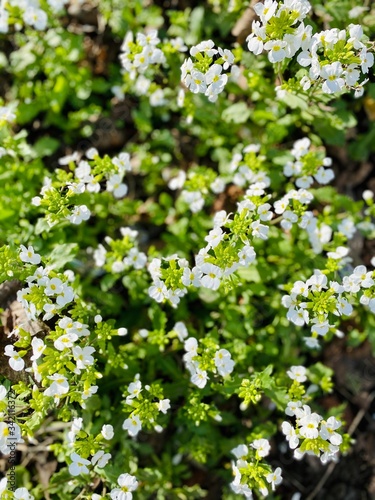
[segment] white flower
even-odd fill
[[[54,346],[57,350],[62,351],[66,348],[69,348],[73,346],[75,341],[78,339],[78,335],[77,335],[73,333],[68,333],[70,334],[64,334],[54,341]]]
[[[85,400],[89,398],[98,391],[98,386],[92,386],[87,388],[82,391],[82,400]]]
[[[289,204],[289,199],[285,197],[279,200],[274,203],[274,207],[276,214],[281,214],[285,211]]]
[[[323,418],[316,413],[311,413],[313,414],[308,414],[299,419],[298,422],[301,426],[299,429],[300,434],[305,438],[314,439],[319,436],[319,429],[318,431],[319,422]]]
[[[225,349],[221,349],[215,353],[214,362],[219,374],[222,376],[225,376],[233,371],[234,366],[235,362],[231,359],[231,355],[229,351]]]
[[[106,186],[107,191],[109,192],[113,192],[114,197],[116,198],[120,198],[124,197],[127,193],[128,192],[128,188],[126,184],[121,182],[123,178],[121,174],[113,174],[108,180]]]
[[[297,222],[298,220],[298,216],[293,212],[289,210],[287,210],[283,213],[283,217],[282,220],[280,224],[282,228],[286,230],[290,230],[292,227],[293,223]]]
[[[108,463],[111,457],[111,453],[106,453],[102,450],[98,450],[93,456],[91,460],[92,465],[100,468],[104,468]]]
[[[46,28],[48,19],[46,12],[41,9],[35,8],[29,5],[26,9],[23,15],[23,19],[25,23],[30,25],[34,27],[35,29],[39,30],[43,30]]]
[[[184,43],[183,39],[181,37],[177,37],[175,38],[171,38],[169,41],[174,49],[177,51],[181,52],[185,52],[189,49],[188,48]]]
[[[91,465],[90,461],[81,457],[76,453],[73,453],[70,457],[72,461],[72,462],[69,466],[69,471],[71,475],[76,476],[80,475],[81,474],[89,474],[89,470],[86,466]]]
[[[265,0],[264,4],[260,2],[255,4],[253,8],[264,24],[272,17],[273,17],[275,13],[278,6],[277,2],[273,0]]]
[[[125,420],[122,426],[123,429],[128,431],[129,435],[133,437],[134,437],[138,434],[142,427],[142,424],[138,415],[135,415]]]
[[[268,203],[266,203],[259,206],[258,205],[257,212],[259,215],[260,220],[264,221],[268,221],[272,219],[273,215],[271,211],[270,212],[271,205]]]
[[[290,308],[288,311],[287,315],[287,319],[292,322],[298,326],[303,326],[304,324],[308,324],[309,320],[309,314],[307,310],[303,308],[293,309],[295,308]]]
[[[302,295],[305,297],[307,297],[309,292],[309,288],[308,284],[300,280],[295,282],[291,291],[292,294],[301,295]]]
[[[24,369],[25,363],[23,359],[20,356],[17,351],[16,352],[13,345],[6,345],[5,348],[5,355],[10,357],[9,362],[10,367],[15,371],[20,371]]]
[[[150,105],[154,107],[162,106],[166,104],[168,102],[167,101],[164,96],[164,92],[163,89],[158,89],[150,95]]]
[[[112,158],[112,163],[116,166],[117,166],[119,173],[122,174],[126,172],[127,171],[131,171],[130,155],[128,153],[124,152],[120,153],[118,157],[116,157]]]
[[[338,231],[340,232],[349,239],[351,239],[354,235],[356,230],[355,225],[352,219],[348,218],[344,218],[338,226]]]
[[[349,11],[348,15],[349,19],[354,19],[359,17],[370,8],[366,7],[368,6],[359,6],[359,5],[354,7]]]
[[[63,307],[74,300],[74,293],[73,288],[65,284],[64,283],[62,291],[57,295],[56,302],[58,306]]]
[[[338,92],[342,90],[345,85],[345,81],[342,77],[343,71],[341,64],[338,62],[334,62],[334,63],[326,65],[321,68],[321,76],[326,79],[322,86],[322,91],[328,94]]]
[[[218,51],[221,57],[224,61],[223,68],[225,70],[229,68],[233,63],[235,58],[233,54],[230,50],[226,49],[222,50],[219,46]]]
[[[252,222],[250,226],[252,230],[252,235],[259,238],[264,240],[268,239],[268,237],[269,227],[260,223],[259,220],[255,220],[257,221]]]
[[[274,471],[266,476],[266,478],[267,482],[271,484],[273,492],[275,490],[275,486],[276,486],[282,482],[282,478],[281,473],[282,472],[280,467],[277,467]]]
[[[47,376],[48,379],[53,381],[50,387],[49,387],[44,391],[44,395],[55,397],[53,396],[58,396],[58,397],[69,392],[69,385],[67,380],[65,376],[60,374],[55,374],[51,376]]]
[[[63,292],[63,282],[58,278],[51,278],[53,279],[48,279],[46,282],[46,287],[44,290],[45,295],[50,296],[57,295]]]
[[[137,398],[140,394],[142,390],[142,385],[141,381],[137,379],[133,382],[130,383],[127,390],[129,394],[128,395],[126,399],[126,403],[128,404],[132,404],[132,399]]]
[[[86,366],[90,366],[94,364],[94,359],[92,355],[95,351],[95,348],[91,346],[87,346],[82,348],[79,346],[75,346],[72,350],[73,355],[75,360],[76,360],[77,369],[79,370],[81,369],[85,369]],[[73,334],[68,334],[71,335],[75,335]],[[78,338],[77,334],[76,337]]]
[[[205,75],[205,79],[206,83],[214,94],[220,93],[224,88],[228,80],[227,74],[221,74],[223,69],[221,65],[217,64],[213,64],[210,68]]]
[[[256,254],[253,247],[247,244],[239,251],[238,255],[239,259],[239,264],[243,266],[246,266],[253,262],[256,258]]]
[[[325,185],[326,184],[327,184],[333,180],[335,176],[333,170],[331,169],[325,169],[324,167],[320,167],[316,173],[314,175],[315,180],[321,184]]]
[[[249,51],[256,55],[258,55],[262,53],[264,46],[264,41],[266,38],[266,32],[264,27],[260,25],[259,21],[254,21],[252,26],[253,32],[246,39],[248,46]]]
[[[320,430],[319,435],[324,439],[330,441],[331,444],[338,446],[342,443],[342,436],[334,431],[340,427],[341,427],[341,422],[334,417],[330,416],[327,421],[322,421]]]
[[[214,248],[222,241],[224,237],[224,233],[220,227],[219,227],[212,229],[209,233],[209,235],[205,237],[205,241],[207,241],[209,247]]]
[[[256,441],[255,439],[251,445],[252,449],[253,448],[256,450],[259,457],[265,457],[269,454],[271,447],[267,439],[257,439]]]
[[[273,63],[276,63],[281,61],[287,56],[286,51],[285,49],[287,45],[287,41],[277,40],[269,40],[271,41],[266,42],[264,46],[265,49],[269,51],[268,56],[269,61]]]
[[[41,256],[38,254],[36,254],[32,246],[29,246],[27,249],[24,245],[20,245],[21,250],[19,255],[21,260],[26,263],[37,264],[41,263]]]
[[[298,382],[302,383],[306,381],[307,380],[306,373],[306,368],[303,366],[291,366],[290,370],[287,371],[288,376],[293,380],[295,380]]]
[[[200,287],[201,285],[201,278],[203,274],[199,267],[195,266],[191,271],[189,268],[185,268],[184,271],[183,275],[181,279],[182,283],[186,286],[188,286],[192,285],[196,287]]]
[[[190,91],[194,93],[205,93],[207,87],[204,74],[195,70],[193,70],[191,74],[191,77],[189,85],[188,83],[189,89]]]
[[[5,489],[6,491],[7,485],[7,477],[3,477],[0,482],[0,494],[4,493]]]
[[[112,425],[108,424],[102,426],[101,433],[106,440],[110,440],[113,438],[114,434],[114,430]]]
[[[190,49],[190,55],[194,57],[195,56],[200,52],[202,52],[206,54],[210,57],[211,57],[217,53],[217,50],[212,47],[214,47],[214,43],[213,41],[209,39],[210,40],[203,41],[198,44]]]
[[[155,300],[157,302],[161,302],[165,299],[167,298],[168,291],[164,283],[158,279],[157,279],[151,287],[149,287],[148,292],[149,296]]]
[[[3,401],[5,398],[7,394],[7,389],[4,387],[6,386],[0,385],[0,401]]]
[[[7,106],[0,106],[0,121],[4,121],[11,122],[14,120],[15,120],[16,116],[13,111],[11,107]],[[2,32],[1,29],[0,27],[0,32]],[[1,17],[0,19],[0,24],[1,22]]]
[[[133,497],[131,492],[136,490],[138,486],[138,482],[135,476],[126,473],[122,474],[118,477],[118,483],[121,488],[116,488],[111,491],[110,494],[112,500],[131,500]]]
[[[71,215],[66,218],[73,224],[77,225],[81,224],[82,221],[87,221],[90,217],[91,213],[89,209],[88,209],[86,205],[83,205],[79,206],[75,206],[73,210]]]
[[[294,428],[289,422],[285,421],[284,421],[281,426],[283,434],[285,435],[291,449],[296,449],[299,444],[299,439]]]
[[[294,416],[295,415],[297,410],[302,407],[302,403],[299,401],[291,401],[289,402],[288,402],[286,410],[285,408],[285,413],[290,416]]]
[[[204,274],[201,280],[201,284],[205,287],[213,290],[217,290],[220,285],[220,279],[222,276],[222,270],[217,266],[213,264],[208,263],[201,265],[201,270]]]
[[[34,496],[33,496],[29,493],[25,487],[22,487],[18,488],[14,491],[13,498],[15,500],[34,500]]]
[[[166,414],[168,409],[170,408],[170,400],[168,399],[163,399],[158,402],[158,410],[163,413]]]
[[[190,210],[194,213],[196,213],[201,210],[204,205],[205,200],[200,191],[189,191],[183,190],[181,194],[181,196],[184,200],[184,201],[188,203],[190,207]]]
[[[207,372],[204,370],[197,369],[195,373],[191,376],[191,382],[195,385],[200,388],[204,388],[206,384],[208,379]]]
[[[218,194],[222,193],[225,189],[225,182],[222,178],[218,177],[210,184],[210,189],[211,189],[213,193]]]
[[[182,342],[188,337],[188,332],[186,327],[184,323],[180,321],[176,323],[173,328],[173,331],[175,331],[177,335],[179,340]]]
[[[368,73],[370,67],[372,67],[374,63],[374,57],[373,53],[369,52],[367,52],[366,48],[363,48],[360,54],[361,62],[361,68],[363,73]]]

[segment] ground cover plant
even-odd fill
[[[0,305],[1,309],[0,380],[1,499],[98,499],[293,498],[370,498],[375,492],[375,465],[371,454],[375,387],[375,247],[373,159],[374,155],[375,86],[373,82],[375,9],[371,3],[354,0],[267,0],[263,2],[236,0],[128,0],[4,0],[0,7],[0,63],[3,75],[0,90]],[[351,473],[350,457],[363,467]]]

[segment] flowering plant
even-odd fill
[[[17,484],[8,476],[0,481],[2,499],[84,498],[91,499],[202,498],[208,494],[227,499],[288,495],[288,457],[300,462],[309,454],[322,464],[339,461],[353,443],[341,406],[327,404],[327,394],[335,394],[334,371],[327,363],[326,349],[339,341],[355,347],[366,342],[375,347],[375,258],[357,250],[356,241],[369,242],[375,237],[373,190],[358,181],[359,193],[341,192],[339,145],[352,161],[365,162],[373,151],[373,125],[363,126],[353,142],[353,129],[366,116],[373,120],[373,23],[356,24],[359,5],[347,10],[343,19],[322,19],[316,1],[300,0],[252,2],[213,0],[194,8],[161,9],[158,2],[135,0],[128,5],[112,0],[98,2],[42,0],[8,1],[0,3],[1,64],[7,70],[7,88],[0,91],[0,201],[1,205],[0,288],[1,321],[0,452],[9,457],[15,445],[28,458],[15,465]],[[243,37],[231,43],[229,33],[251,11]],[[50,467],[42,475],[36,456],[40,446]],[[88,23],[82,23],[82,12],[94,14]]]

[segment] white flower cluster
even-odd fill
[[[187,293],[187,289],[184,283],[188,281],[184,278],[190,276],[188,261],[185,259],[179,258],[176,254],[164,259],[154,258],[149,265],[148,270],[153,280],[153,284],[149,288],[148,292],[150,297],[158,302],[162,302],[166,299],[170,301],[173,306],[176,307],[182,297]],[[165,272],[162,266],[166,267]]]
[[[260,144],[249,144],[243,148],[242,152],[234,154],[230,163],[229,169],[233,177],[231,180],[234,184],[240,187],[245,187],[250,184],[261,183],[268,187],[270,186],[270,179],[264,170],[262,170],[262,164],[266,157],[258,154],[260,150]]]
[[[168,184],[173,186],[173,189],[177,189],[180,184],[183,189],[181,192],[180,196],[183,201],[189,205],[190,210],[194,213],[201,211],[205,203],[206,197],[210,192],[214,194],[219,194],[223,192],[225,188],[225,182],[219,175],[211,182],[203,182],[202,176],[198,172],[190,171],[185,182],[181,182],[184,177],[186,178],[186,175],[183,171],[179,176],[180,183],[179,184],[175,178]]]
[[[9,0],[5,2],[1,2],[0,11],[0,33],[9,33],[9,13],[7,9],[8,6],[12,8],[19,8],[22,12],[22,20],[26,25],[36,29],[37,30],[45,30],[48,22],[48,16],[46,11],[41,6],[39,0]],[[47,0],[47,3],[50,9],[55,13],[60,12],[68,2],[68,0]]]
[[[96,349],[88,344],[84,340],[85,345],[82,347],[76,344],[79,339],[87,338],[90,333],[87,325],[77,321],[73,321],[70,317],[64,316],[58,322],[56,329],[55,339],[53,343],[55,349],[63,353],[66,360],[70,365],[75,364],[74,373],[80,375],[82,370],[84,371],[88,370],[93,366],[95,361],[93,355]],[[46,377],[51,381],[51,385],[44,391],[44,396],[49,396],[54,398],[55,404],[59,404],[60,397],[69,392],[69,383],[66,376],[60,373],[56,373]],[[43,363],[42,357],[47,346],[43,340],[38,338],[34,337],[31,343],[33,353],[31,357],[32,368],[27,371],[32,371],[36,380],[41,383],[41,376],[39,367],[37,360]],[[81,396],[83,401],[87,399],[98,391],[98,386],[87,386],[86,383],[84,388],[81,392]],[[84,402],[80,405],[84,408]]]
[[[325,157],[320,161],[319,157],[311,150],[311,141],[306,137],[295,142],[291,153],[294,157],[294,161],[289,161],[285,164],[283,172],[286,177],[292,177],[296,179],[295,183],[297,187],[307,189],[311,187],[314,181],[324,185],[330,183],[334,178],[334,171],[330,168],[324,168],[332,165],[332,161],[330,157]]]
[[[224,89],[228,81],[228,74],[225,72],[232,67],[235,58],[232,52],[228,49],[216,48],[213,40],[207,40],[201,42],[195,46],[191,47],[190,52],[191,57],[185,60],[181,68],[181,80],[191,92],[196,94],[201,93],[208,97],[209,102],[215,102],[220,94]]]
[[[13,496],[5,496],[5,498],[11,498],[15,500],[34,500],[35,497],[29,493],[25,487],[16,488],[11,494],[9,490],[7,490],[8,481],[8,477],[3,477],[0,481],[0,494],[1,498],[4,498],[3,494],[5,495],[10,494]]]
[[[37,196],[32,199],[33,206],[41,206],[50,210],[50,206],[57,206],[56,213],[47,215],[46,219],[50,227],[59,222],[61,212],[69,214],[62,217],[73,224],[78,225],[90,218],[91,213],[86,205],[75,205],[71,208],[68,208],[71,197],[87,192],[90,193],[99,193],[101,190],[101,182],[106,181],[106,191],[112,193],[115,198],[119,199],[125,196],[128,191],[128,187],[123,181],[125,174],[132,170],[129,154],[124,152],[111,159],[107,157],[100,159],[98,152],[95,148],[89,148],[85,154],[88,160],[95,160],[91,164],[86,160],[80,160],[80,156],[77,152],[59,159],[59,164],[64,166],[77,164],[74,171],[74,178],[65,182],[60,184],[58,190],[53,184],[51,179],[45,178],[43,187],[40,192],[41,196]],[[61,194],[64,190],[65,187],[67,191],[63,198]],[[105,169],[100,167],[104,165]]]
[[[141,394],[143,390],[142,382],[140,380],[140,375],[136,374],[134,381],[130,383],[127,389],[126,404],[130,406],[134,406],[139,410],[134,410],[127,419],[123,422],[122,427],[132,437],[136,437],[142,428],[142,421],[139,415],[142,409],[142,398]],[[156,411],[156,413],[160,412],[166,414],[170,407],[170,399],[161,399],[157,402],[153,401],[150,403],[146,398],[146,404],[149,410],[151,405]],[[158,432],[162,432],[162,427],[159,425],[154,425],[154,429]],[[147,385],[143,387],[147,392],[151,387]],[[138,400],[136,405],[134,405],[134,400]],[[153,416],[149,422],[153,423]]]
[[[323,245],[329,242],[332,236],[332,228],[328,225],[319,221],[312,211],[305,210],[302,215],[297,215],[293,209],[293,200],[295,200],[302,205],[308,205],[314,198],[311,192],[301,187],[298,191],[294,190],[291,190],[279,200],[274,203],[275,213],[281,215],[282,213],[282,219],[280,223],[281,227],[286,230],[290,230],[294,224],[298,223],[299,227],[306,230],[312,248],[315,253],[321,253],[323,249]]]
[[[120,230],[123,240],[114,240],[108,236],[105,238],[105,242],[109,245],[110,249],[109,252],[101,243],[93,254],[95,261],[97,267],[105,267],[110,271],[114,273],[121,273],[126,269],[133,268],[137,270],[145,268],[147,261],[147,257],[145,253],[139,251],[137,240],[138,235],[138,231],[132,229],[127,227],[122,227]]]
[[[72,287],[66,282],[73,277],[68,273],[59,274],[47,267],[39,266],[34,273],[26,278],[29,286],[17,292],[17,299],[23,306],[30,320],[34,320],[43,313],[43,320],[48,320],[55,316],[60,314],[61,310],[74,301],[75,295]],[[58,321],[54,332],[50,333],[54,348],[64,354],[64,358],[71,368],[75,365],[74,373],[80,375],[82,370],[87,372],[94,364],[94,356],[95,348],[87,344],[86,339],[90,333],[87,324],[72,320],[69,316],[62,316]],[[34,336],[31,341],[32,354],[30,358],[32,365],[27,371],[32,372],[37,382],[43,381],[39,366],[44,363],[42,356],[45,354],[48,340]],[[59,404],[61,397],[69,392],[69,383],[65,373],[56,373],[45,377],[51,382],[44,392],[44,396],[53,397],[55,404]],[[9,363],[12,369],[19,371],[24,369],[25,363],[12,344],[5,346],[5,355],[9,356]],[[42,261],[40,255],[35,253],[32,246],[27,247],[21,246],[20,257],[23,262],[36,265]],[[98,387],[85,384],[81,393],[82,401],[88,398],[97,391]],[[84,339],[84,345],[78,345],[79,339]],[[85,407],[83,401],[80,406]]]
[[[339,92],[345,89],[355,89],[355,97],[360,97],[364,91],[363,86],[369,79],[365,79],[360,82],[361,74],[367,74],[370,68],[374,63],[374,57],[372,53],[367,51],[366,46],[362,43],[363,35],[363,31],[361,25],[351,25],[345,30],[340,30],[335,28],[314,34],[308,44],[303,49],[297,58],[298,63],[304,67],[310,67],[309,75],[304,77],[300,82],[303,89],[307,90],[317,81],[322,82],[322,92],[329,94]],[[348,61],[346,56],[349,51],[354,53],[352,57],[354,62]],[[334,56],[336,47],[342,51],[338,56]]]
[[[128,186],[122,181],[126,173],[127,172],[131,171],[130,156],[128,153],[121,153],[118,157],[114,157],[111,161],[115,168],[115,172],[105,175],[106,180],[106,191],[113,193],[114,198],[122,198],[128,193]],[[87,191],[88,192],[98,193],[101,189],[100,182],[102,180],[102,176],[98,175],[92,175],[91,167],[88,161],[80,160],[75,170],[75,181],[67,186],[77,194]],[[86,153],[87,158],[91,160],[98,156],[98,151],[94,148],[90,148]]]
[[[305,454],[318,456],[323,464],[329,461],[337,461],[339,451],[339,447],[342,442],[342,436],[336,430],[341,427],[341,422],[332,416],[325,420],[318,413],[312,412],[308,405],[304,405],[298,400],[293,402],[289,402],[285,412],[289,416],[294,416],[296,420],[294,425],[287,421],[282,422],[282,432],[285,435],[291,449],[294,450],[294,458],[301,459]]]
[[[281,470],[280,466],[273,471],[267,473],[267,467],[257,468],[258,462],[269,454],[271,448],[268,440],[262,438],[254,440],[250,445],[250,449],[246,444],[241,444],[230,451],[236,457],[236,461],[232,463],[232,470],[235,477],[230,486],[234,493],[243,495],[249,499],[253,499],[253,489],[258,489],[262,496],[266,496],[270,493],[264,485],[264,479],[269,483],[273,492],[276,486],[282,482]],[[244,472],[248,469],[253,469],[252,480],[249,487],[249,478]],[[240,474],[242,470],[245,474]],[[255,456],[253,450],[255,450]]]
[[[83,474],[89,474],[90,470],[89,467],[96,467],[103,469],[108,463],[111,458],[112,458],[110,453],[106,453],[102,448],[95,453],[93,455],[90,460],[81,457],[78,453],[74,452],[70,456],[71,462],[69,466],[69,473],[73,476],[77,476]],[[75,418],[72,423],[71,429],[68,433],[69,446],[73,448],[76,441],[76,436],[82,428],[83,422],[83,418]],[[114,430],[112,425],[103,425],[98,441],[101,441],[102,437],[106,440],[111,440],[114,435]]]
[[[363,31],[360,25],[350,25],[346,30],[332,29],[313,34],[312,26],[305,26],[303,21],[312,7],[307,0],[287,0],[281,3],[274,0],[266,0],[265,2],[255,4],[254,9],[261,21],[253,21],[252,32],[247,39],[249,50],[256,55],[261,54],[263,50],[267,51],[270,62],[277,63],[293,58],[298,52],[297,61],[302,67],[310,67],[309,73],[303,77],[300,84],[305,91],[318,82],[323,92],[329,94],[341,91],[345,89],[355,89],[357,97],[363,94],[363,86],[368,80],[359,82],[362,73],[367,74],[374,61],[373,54],[368,52],[363,40]]]
[[[303,20],[307,15],[311,8],[310,3],[306,0],[297,0],[281,2],[280,3],[274,0],[267,0],[263,3],[255,4],[254,9],[261,21],[253,21],[252,29],[252,33],[247,37],[248,49],[256,55],[262,54],[263,49],[267,51],[270,62],[275,63],[294,56],[299,49],[309,43],[312,29],[311,26],[304,26]],[[285,25],[288,29],[286,34],[278,32],[273,33],[274,18],[284,21]],[[280,20],[279,24],[283,26]],[[296,26],[296,23],[301,23]]]
[[[50,319],[68,304],[74,300],[74,291],[72,287],[67,284],[68,276],[62,274],[61,277],[57,277],[55,272],[47,267],[40,266],[35,270],[33,274],[27,277],[28,286],[22,289],[17,292],[17,299],[23,306],[27,314],[29,319],[34,320],[44,311],[44,320]],[[27,248],[21,245],[20,250],[20,258],[23,262],[33,264],[38,264],[42,261],[40,255],[36,253],[31,245]],[[43,306],[38,308],[32,300],[27,300],[38,290],[38,297],[42,298]],[[48,277],[52,271],[53,277]]]
[[[256,183],[251,185],[246,192],[245,199],[238,204],[238,210],[232,221],[224,210],[218,212],[214,218],[214,227],[205,238],[207,245],[199,251],[195,258],[195,266],[191,269],[187,260],[180,258],[176,255],[161,259],[153,259],[149,266],[149,271],[153,280],[153,284],[149,289],[149,295],[158,302],[169,300],[175,308],[180,300],[188,291],[188,287],[192,286],[197,288],[202,287],[217,291],[223,280],[227,279],[238,269],[242,266],[247,266],[255,260],[256,254],[248,238],[249,232],[253,238],[268,239],[269,227],[260,221],[268,221],[272,218],[272,214],[269,210],[271,206],[263,202],[265,193],[265,185],[261,183]],[[234,233],[230,236],[221,227],[227,227]],[[226,237],[231,237],[231,243],[221,244]]]
[[[43,186],[40,192],[40,196],[36,196],[32,198],[32,205],[37,206],[44,206],[50,208],[51,204],[51,200],[56,200],[60,195],[61,190],[57,190],[52,184],[52,179],[45,177]],[[87,221],[92,214],[86,205],[75,205],[69,209],[66,208],[68,214],[63,219],[67,220],[73,224],[78,225],[82,223],[82,221]],[[70,182],[65,185],[68,187],[70,196],[84,192],[85,188],[85,185],[81,183],[73,183]],[[58,221],[58,215],[53,219],[49,214],[46,218],[47,222],[50,227],[54,226]]]
[[[157,30],[150,30],[147,34],[137,33],[135,42],[134,40],[134,36],[132,32],[127,33],[121,47],[122,54],[120,56],[120,61],[126,73],[130,75],[131,80],[135,80],[138,75],[146,72],[150,65],[157,65],[164,64],[166,61],[164,54],[160,48],[156,47],[160,42]],[[137,85],[141,85],[140,81]]]
[[[375,313],[374,280],[374,273],[368,270],[364,265],[356,266],[350,275],[344,276],[341,284],[335,281],[328,282],[327,276],[317,270],[306,282],[300,281],[295,282],[290,295],[283,296],[282,305],[288,309],[287,316],[288,320],[299,326],[311,324],[311,337],[305,339],[307,345],[312,348],[319,347],[318,336],[325,336],[330,329],[336,332],[335,326],[330,323],[330,315],[341,316],[350,316],[354,310],[350,300],[362,292],[359,302],[364,305],[368,306],[371,312]]]
[[[193,337],[189,337],[184,343],[184,348],[186,352],[183,357],[185,365],[191,376],[191,382],[199,388],[204,388],[209,377],[207,371],[201,368],[202,354],[198,353],[199,347],[197,339]],[[210,352],[210,357],[213,358],[216,372],[221,376],[224,377],[231,374],[235,364],[231,357],[231,355],[229,351],[225,349],[218,349],[218,350]]]

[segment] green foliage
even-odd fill
[[[28,447],[44,440],[57,467],[47,483],[39,478],[32,458],[30,475],[23,465],[17,466],[19,485],[25,486],[35,499],[108,498],[121,492],[139,499],[205,498],[214,482],[223,498],[233,499],[242,494],[270,495],[281,481],[281,472],[266,461],[271,447],[283,434],[297,458],[311,452],[325,462],[350,449],[350,437],[340,429],[343,404],[327,412],[319,405],[334,389],[334,371],[323,364],[321,350],[338,335],[351,347],[369,341],[375,350],[375,272],[362,266],[351,245],[355,232],[368,241],[375,237],[373,192],[356,200],[329,184],[342,165],[338,162],[366,162],[373,151],[375,86],[362,81],[342,84],[338,91],[326,93],[323,86],[336,78],[310,78],[309,67],[300,64],[295,54],[273,62],[270,48],[256,55],[240,38],[230,46],[230,33],[249,5],[244,1],[210,0],[199,5],[165,9],[161,2],[103,0],[93,9],[89,1],[81,8],[55,11],[51,2],[40,1],[41,26],[37,27],[20,6],[6,2],[10,32],[0,34],[0,63],[5,75],[0,108],[0,283],[20,280],[17,300],[36,331],[17,323],[1,359],[7,366],[0,388],[0,447],[5,454],[8,425],[4,412],[14,396],[17,426]],[[313,0],[310,15],[288,7],[264,21],[264,42],[273,44],[294,35],[301,18],[313,32],[337,28],[343,32],[329,31],[336,43],[323,38],[316,52],[321,69],[340,61],[343,82],[351,65],[361,68],[363,46],[372,57],[375,16],[372,6],[363,12],[363,37],[352,36],[349,25],[363,6],[349,1],[328,0],[322,3]],[[343,150],[332,161],[325,152]],[[12,498],[9,489],[1,497]]]

